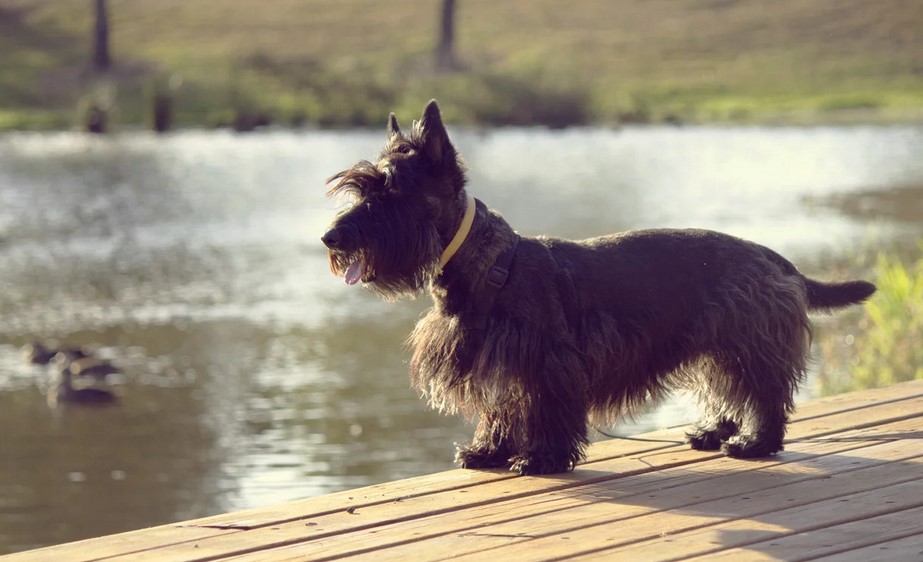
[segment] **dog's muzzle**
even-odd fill
[[[367,281],[368,271],[366,261],[362,252],[357,251],[356,245],[358,237],[355,227],[351,225],[342,225],[329,229],[320,239],[328,249],[332,272],[336,275],[343,274],[345,282],[349,285],[353,285],[361,281]]]

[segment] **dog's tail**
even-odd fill
[[[849,305],[862,303],[876,291],[876,286],[868,281],[857,280],[834,283],[821,282],[805,277],[804,282],[807,292],[808,307],[813,310],[830,310],[845,307]]]

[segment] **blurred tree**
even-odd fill
[[[169,131],[172,124],[172,99],[169,93],[162,88],[155,85],[151,100],[151,124],[152,128],[155,132],[162,133]]]
[[[93,54],[92,67],[95,71],[104,72],[110,68],[111,62],[109,47],[109,28],[106,4],[106,0],[94,0],[95,12],[95,23],[93,37]]]
[[[439,38],[436,51],[436,70],[440,72],[456,70],[457,64],[454,52],[454,28],[455,0],[442,0],[442,4],[440,16],[439,34]]]

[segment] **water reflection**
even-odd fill
[[[0,135],[0,445],[0,553],[294,498],[449,468],[453,442],[464,440],[469,431],[460,420],[429,412],[408,386],[403,340],[427,302],[387,304],[330,276],[318,237],[338,207],[323,195],[326,176],[378,151],[384,133],[372,132],[233,134],[189,131],[160,138],[140,133],[98,138],[67,133]],[[460,132],[455,136],[470,165],[472,192],[497,208],[524,234],[548,233],[577,238],[628,228],[655,226],[693,226],[719,229],[773,246],[821,277],[869,237],[897,245],[923,236],[923,211],[913,204],[923,183],[923,130],[914,127],[796,129],[721,128]],[[70,344],[89,344],[121,366],[126,378],[122,401],[112,408],[49,410],[45,402],[46,370],[23,363],[18,348],[28,341],[53,337]],[[685,422],[695,414],[684,402],[673,402],[621,432]]]

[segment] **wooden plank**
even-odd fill
[[[227,528],[250,529],[282,523],[296,519],[341,511],[349,507],[356,508],[411,499],[416,497],[454,491],[505,480],[516,480],[518,476],[505,470],[472,470],[456,469],[447,471],[359,488],[277,505],[208,517],[187,522],[194,525]],[[609,449],[617,456],[629,456],[675,447],[674,442],[681,440],[684,432],[680,427],[638,436],[673,441],[669,443],[625,440],[616,440]]]
[[[743,559],[752,560],[804,560],[836,554],[864,562],[870,559],[851,556],[851,551],[871,546],[877,546],[887,541],[920,535],[923,531],[923,506],[894,512],[799,533],[781,536],[748,544],[745,546],[709,553],[703,556],[688,559],[702,562],[716,560],[738,561]],[[842,511],[836,510],[836,516],[842,516]],[[923,548],[923,542],[919,546]]]
[[[595,560],[608,557],[652,561],[660,560],[687,559],[694,555],[701,556],[700,560],[712,560],[717,553],[731,547],[773,542],[796,533],[808,533],[818,528],[872,520],[884,515],[899,517],[898,513],[920,513],[923,509],[923,481],[913,480],[904,483],[833,498],[807,505],[757,515],[675,535],[671,533],[657,539],[620,548],[600,549],[572,559],[577,560]],[[746,552],[749,558],[750,549],[741,548],[734,560],[739,560],[741,553]],[[923,467],[923,462],[915,468]]]
[[[797,406],[796,417],[803,420],[816,416],[834,412],[843,412],[873,405],[881,405],[889,402],[918,397],[923,394],[923,380],[913,380],[879,388],[860,390],[818,398]]]
[[[214,535],[224,535],[253,528],[268,527],[291,521],[343,512],[347,509],[399,502],[412,498],[462,490],[486,483],[517,479],[517,475],[504,471],[476,471],[459,469],[370,486],[355,490],[349,490],[289,503],[203,518],[191,521],[96,538],[17,553],[11,562],[22,562],[47,559],[79,547],[79,555],[73,560],[86,561],[122,555],[132,559],[141,551],[190,543],[194,548],[196,539]],[[664,444],[624,441],[622,451],[626,454],[638,454],[664,448]],[[660,431],[658,437],[670,433]],[[678,437],[682,431],[673,430]],[[194,533],[188,529],[198,529]],[[0,557],[5,562],[8,557]]]
[[[53,561],[84,562],[122,555],[131,556],[133,552],[170,545],[194,544],[197,540],[223,535],[233,531],[219,529],[171,524],[89,539],[1,556],[2,562],[38,562]]]
[[[327,514],[337,521],[335,525],[315,525],[308,528],[307,534],[298,521],[289,530],[281,523],[273,524],[265,540],[267,545],[278,545],[328,537],[334,534],[361,531],[369,533],[368,528],[391,522],[432,515],[444,511],[453,511],[460,508],[492,503],[510,498],[530,495],[553,489],[552,482],[556,481],[559,488],[588,483],[584,468],[577,472],[556,477],[535,479],[503,479],[492,485],[490,481],[474,487],[450,490],[448,494],[427,494],[405,498],[395,505],[393,500],[385,504],[388,509],[371,511],[379,515],[380,519],[370,521],[371,517],[355,518],[356,513],[370,515],[368,508],[383,503],[379,501],[369,505],[341,504],[332,512],[320,512],[309,516],[314,523]],[[667,451],[645,456],[641,458],[615,459],[615,464],[598,467],[606,471],[601,475],[594,475],[598,479],[611,479],[634,473],[647,472],[669,466],[679,466],[704,459],[721,457],[693,451],[684,448],[674,447]],[[904,408],[894,412],[894,405],[867,408],[864,412],[851,415],[851,421],[864,423],[891,415],[904,416]],[[224,546],[212,554],[216,554],[245,550],[261,540],[259,536],[248,533],[245,538],[219,542]],[[157,549],[150,554],[154,558],[167,557],[167,551],[182,553],[179,558],[186,556],[184,547],[180,545],[174,549]],[[201,553],[210,552],[212,541],[201,541],[196,543]],[[923,404],[911,404],[905,409],[916,412],[923,411]],[[348,506],[356,508],[347,519],[341,518]],[[293,536],[277,532],[280,524],[282,529],[291,532]],[[473,471],[450,471],[471,474]],[[521,487],[523,482],[530,483],[526,488]],[[742,461],[749,468],[752,462]],[[870,435],[870,429],[863,433]]]
[[[445,472],[375,485],[285,504],[214,516],[188,522],[195,525],[225,527],[254,528],[344,509],[348,506],[358,507],[462,488],[517,477],[505,471],[450,470]],[[833,396],[803,405],[788,434],[793,438],[800,438],[819,431],[842,430],[852,427],[851,422],[838,428],[816,420],[847,412],[851,413],[834,420],[842,424],[844,420],[872,423],[905,415],[914,411],[923,411],[923,381],[913,381],[887,387]],[[614,457],[634,455],[674,447],[673,443],[646,442],[618,439],[596,442],[589,450],[587,464]],[[635,437],[673,441],[682,441],[684,428],[672,428],[640,435]],[[811,428],[799,432],[800,425],[812,421]],[[863,415],[860,410],[875,410],[874,416]]]
[[[847,553],[842,553],[811,559],[817,562],[862,562],[890,560],[895,561],[918,561],[923,560],[923,531],[919,533],[902,538],[853,550]]]
[[[527,498],[556,489],[569,488],[592,481],[613,479],[613,475],[609,473],[598,474],[580,469],[575,472],[543,478],[506,479],[471,488],[413,497],[398,501],[339,509],[335,512],[313,515],[306,519],[248,530],[220,542],[204,541],[197,542],[195,553],[191,553],[187,545],[179,545],[128,556],[133,561],[153,560],[164,561],[189,559],[190,555],[224,556],[272,546],[279,546],[313,540],[322,553],[327,547],[325,539],[351,533],[364,536],[375,533],[374,528],[386,524],[444,513],[456,514],[460,508],[471,509],[483,505],[492,514],[495,510],[494,503],[520,498]],[[622,473],[650,471],[651,464],[630,458],[612,460]],[[681,457],[694,460],[697,453],[683,450]]]
[[[543,560],[565,558],[572,560],[622,559],[627,560],[665,560],[683,558],[690,552],[687,548],[713,548],[723,540],[751,540],[769,537],[809,525],[819,517],[839,517],[844,521],[889,509],[896,510],[919,506],[923,501],[923,482],[912,481],[832,499],[826,502],[799,506],[759,516],[744,522],[745,526],[736,530],[738,535],[705,536],[702,543],[670,542],[670,525],[658,528],[648,521],[640,525],[643,535],[667,534],[649,548],[640,548],[630,544],[621,548],[605,548],[608,540],[631,542],[639,526],[626,526],[609,521],[599,523],[593,528],[585,527],[550,536],[546,540],[534,539],[541,529],[509,534],[491,527],[483,531],[454,535],[431,541],[415,542],[396,548],[355,551],[353,555],[359,559],[374,556],[376,562],[384,560],[441,560],[476,561],[514,558],[528,560]],[[240,562],[313,560],[317,561],[338,559],[342,556],[329,548],[339,546],[337,539],[317,548],[303,548],[310,545],[297,545],[271,550],[262,550],[230,559]],[[700,524],[708,515],[680,514],[663,514],[663,518],[682,524]],[[597,520],[606,518],[601,509]],[[887,508],[881,508],[882,500],[889,503]],[[640,544],[649,546],[653,541]]]
[[[517,477],[505,471],[483,471],[454,470],[441,473],[370,486],[277,506],[219,515],[189,522],[194,525],[250,529],[261,526],[278,524],[295,518],[311,516],[343,509],[347,506],[359,507],[472,486]],[[842,413],[865,409],[880,411],[886,407],[892,416],[914,412],[923,396],[923,380],[883,388],[834,396],[804,406],[804,413],[812,424],[811,429],[798,433],[798,426],[805,422],[799,417],[792,425],[791,437],[797,438],[812,432],[829,430],[834,426],[817,420]],[[595,443],[589,450],[587,464],[615,457],[632,455],[669,448],[674,444],[616,439]],[[670,441],[682,441],[684,428],[672,428],[636,436],[641,438]],[[834,420],[841,423],[843,419],[863,420],[868,417],[848,415]],[[871,422],[879,420],[882,416],[873,416]],[[902,402],[912,402],[906,406],[897,406]]]
[[[638,472],[636,477],[618,478],[606,472],[607,477],[594,479],[582,469],[564,477],[578,479],[579,486],[563,487],[556,492],[549,492],[544,477],[515,480],[528,488],[526,493],[510,494],[509,481],[506,489],[487,485],[465,492],[481,496],[477,502],[461,495],[454,497],[426,496],[394,504],[376,506],[311,518],[307,523],[314,523],[306,531],[304,522],[275,526],[267,533],[256,530],[217,541],[201,541],[197,552],[207,556],[224,556],[276,546],[305,543],[297,548],[295,556],[312,558],[382,549],[387,545],[409,544],[409,549],[377,551],[375,556],[396,559],[414,556],[415,543],[422,539],[433,539],[442,544],[452,533],[468,538],[482,531],[492,539],[505,544],[513,537],[528,538],[538,532],[551,533],[554,525],[561,525],[561,516],[569,526],[580,520],[593,524],[600,517],[626,519],[666,509],[703,502],[702,480],[722,477],[721,486],[712,488],[720,495],[753,489],[753,471],[765,470],[768,474],[762,481],[764,486],[776,487],[780,485],[887,462],[889,454],[895,454],[891,442],[887,451],[879,453],[853,431],[843,434],[844,440],[798,443],[797,449],[774,459],[757,463],[721,457],[711,463],[684,465],[653,474]],[[151,552],[151,560],[181,560],[189,555],[187,548],[180,546]],[[891,434],[919,426],[919,421],[904,421],[882,428],[883,433]],[[659,507],[649,496],[673,485],[674,489]],[[635,459],[611,459],[607,468],[618,467]],[[649,467],[662,467],[655,455],[644,458]],[[543,521],[532,522],[543,517],[552,517],[552,528],[542,529]],[[612,502],[631,502],[634,497],[636,503],[614,510]],[[908,456],[922,454],[916,446],[901,452]],[[864,451],[847,456],[831,454],[858,449]],[[684,450],[675,454],[694,456],[702,453]],[[465,505],[464,514],[457,513],[456,505]],[[440,550],[427,544],[427,552]],[[282,555],[274,550],[269,557]],[[736,476],[737,483],[727,481]]]
[[[445,472],[346,491],[277,506],[215,516],[188,522],[193,525],[242,528],[250,529],[328,513],[352,507],[356,508],[477,486],[504,480],[519,479],[505,470],[485,471],[451,470]],[[881,389],[882,401],[871,401],[860,394],[852,394],[850,399],[842,398],[831,402],[847,410],[844,414],[837,410],[822,410],[824,414],[815,415],[804,421],[797,419],[791,424],[789,435],[794,439],[817,436],[858,426],[869,426],[920,414],[923,410],[923,391],[901,401],[893,391],[885,393],[889,389]],[[683,445],[679,446],[668,444],[661,445],[616,439],[593,444],[588,461],[581,466],[592,469],[594,463],[614,458],[654,452],[689,450]],[[682,427],[666,431],[649,433],[644,436],[654,438],[679,439],[682,434]],[[923,385],[914,385],[922,390]]]
[[[708,465],[721,457],[713,454],[693,452],[668,443],[613,440],[592,445],[588,462],[575,473],[557,478],[522,479],[503,471],[479,471],[457,470],[337,493],[292,503],[205,518],[184,523],[137,531],[17,554],[17,560],[32,560],[67,552],[79,552],[80,556],[67,558],[81,560],[135,553],[162,546],[211,543],[210,537],[227,536],[245,529],[271,528],[291,522],[296,526],[326,515],[342,515],[350,507],[353,515],[372,506],[400,504],[400,510],[372,527],[425,517],[435,513],[453,511],[505,501],[512,497],[538,496],[557,490],[573,489],[599,481],[623,479],[626,475],[646,473],[653,483],[668,478],[701,478],[701,474],[682,474],[680,470],[662,476],[650,473],[673,466],[678,467],[693,464]],[[903,419],[922,411],[923,380],[884,388],[830,397],[801,406],[798,417],[791,427],[790,435],[796,439],[834,432],[856,425],[873,426],[891,419]],[[683,436],[680,428],[646,434],[649,438],[675,440]],[[354,520],[339,532],[368,531],[369,527]],[[522,489],[525,481],[540,481],[540,486]],[[310,536],[334,536],[315,533],[306,538],[302,533],[300,540],[310,540]],[[615,466],[607,461],[621,459]],[[471,494],[486,485],[482,492]],[[425,496],[433,499],[420,502]]]
[[[376,561],[408,559],[418,550],[426,551],[428,559],[447,557],[460,560],[502,555],[503,547],[516,543],[515,554],[526,559],[547,557],[561,549],[570,555],[585,548],[598,548],[656,538],[662,533],[674,533],[704,525],[719,523],[735,515],[742,517],[776,509],[807,505],[814,501],[853,491],[873,490],[878,486],[906,481],[914,478],[902,461],[870,465],[860,460],[854,466],[863,467],[844,478],[845,487],[817,486],[830,477],[824,474],[802,479],[769,473],[760,477],[746,471],[715,480],[715,486],[688,485],[655,493],[607,499],[603,491],[594,491],[598,501],[565,509],[549,509],[542,513],[527,512],[516,517],[487,517],[481,520],[483,527],[479,530],[452,533],[375,552]],[[919,446],[901,446],[904,455],[920,455]],[[850,458],[831,459],[841,465],[854,463]],[[879,450],[875,456],[887,456],[896,452]],[[920,471],[920,457],[913,470]],[[632,556],[624,559],[646,560]],[[876,447],[889,448],[891,443]],[[354,537],[342,537],[341,541],[348,540]],[[466,519],[474,514],[465,512]],[[394,531],[388,531],[389,539]]]

